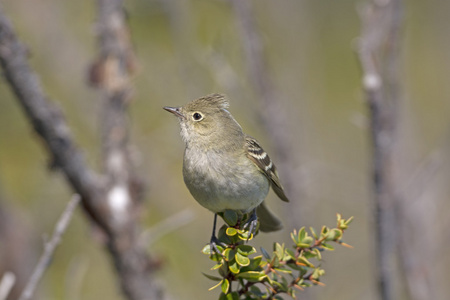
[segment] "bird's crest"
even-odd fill
[[[225,110],[229,107],[229,103],[225,96],[226,95],[215,93],[214,94],[210,94],[192,101],[186,105],[186,109],[187,108],[194,110],[199,107],[203,108],[218,109],[225,109]]]

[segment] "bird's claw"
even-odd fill
[[[213,254],[219,254],[217,255],[223,256],[221,252],[218,248],[217,245],[219,245],[225,248],[227,247],[227,245],[219,240],[214,234],[212,237],[211,235],[210,246],[211,256],[215,255]]]
[[[258,221],[258,219],[256,213],[256,209],[255,209],[250,216],[250,217],[246,223],[244,224],[243,229],[249,228],[248,232],[249,232],[247,240],[247,243],[250,238],[250,237],[255,235],[257,227]]]

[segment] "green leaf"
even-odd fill
[[[283,290],[283,284],[281,282],[274,280],[272,283],[272,285],[277,287],[279,289]]]
[[[204,254],[209,255],[211,254],[211,251],[210,244],[208,244],[200,251]]]
[[[232,227],[230,227],[226,229],[226,234],[229,236],[233,236],[237,234],[238,233],[236,229]]]
[[[321,237],[325,237],[327,234],[329,230],[329,228],[325,226],[323,226],[321,230]]]
[[[329,231],[325,240],[328,241],[334,241],[339,240],[342,236],[342,230],[335,228]]]
[[[278,267],[280,264],[280,260],[277,255],[274,255],[271,261],[270,260],[270,264],[273,266],[271,267]]]
[[[226,298],[228,300],[239,300],[239,294],[237,292],[233,292],[228,294],[227,293]]]
[[[220,241],[228,245],[232,243],[233,242],[231,237],[229,237],[226,233],[227,228],[230,228],[226,225],[224,225],[219,229],[218,236],[219,241]]]
[[[230,226],[234,226],[236,225],[238,220],[238,216],[236,212],[231,210],[225,210],[225,211],[223,214],[223,218],[226,223]]]
[[[303,243],[301,242],[297,244],[298,247],[304,249],[310,248],[311,246],[311,244],[309,243]]]
[[[244,241],[245,241],[253,239],[254,235],[247,231],[243,231],[243,232],[238,234],[239,239],[243,240]]]
[[[240,245],[236,247],[238,253],[243,254],[241,255],[247,256],[256,253],[256,249],[253,247],[249,245]]]
[[[241,272],[256,271],[261,271],[262,269],[261,263],[262,257],[262,256],[257,256],[257,257],[250,259],[250,263],[248,266],[241,268]]]
[[[319,278],[325,274],[325,270],[318,268],[316,269],[315,269],[311,275],[311,278],[315,280],[321,279]]]
[[[271,257],[267,251],[262,247],[260,247],[262,253],[264,257],[268,260],[272,259],[271,258]]]
[[[294,229],[293,233],[292,231],[290,235],[292,240],[293,240],[293,241],[296,246],[299,242],[297,233],[295,229]]]
[[[292,249],[286,249],[285,252],[285,257],[282,259],[286,261],[287,260],[291,259],[296,260],[295,253]]]
[[[229,271],[228,264],[225,263],[225,264],[220,267],[218,271],[219,275],[223,277],[221,278],[225,278],[229,275]]]
[[[311,232],[311,233],[315,239],[318,239],[318,236],[314,228],[313,227],[309,227],[309,228]]]
[[[232,273],[237,274],[240,272],[240,268],[238,264],[237,265],[236,261],[233,261],[231,264],[230,262],[229,269]]]
[[[209,279],[215,281],[221,281],[222,279],[222,278],[210,275],[202,272],[203,275]]]
[[[265,293],[263,293],[260,289],[260,288],[255,285],[252,285],[249,290],[250,290],[251,293],[258,297],[257,299],[261,299],[265,298]]]
[[[239,265],[244,267],[249,265],[250,263],[250,259],[247,257],[239,253],[236,253],[235,257],[236,261]]]
[[[308,248],[312,246],[313,241],[314,241],[312,237],[309,236],[305,229],[305,227],[302,227],[299,232],[298,231],[297,237],[292,237],[295,241],[296,239],[296,246],[300,247],[301,248]]]
[[[304,257],[303,256],[299,256],[297,260],[297,262],[304,265],[309,267],[314,268],[315,266]]]
[[[291,287],[291,288],[288,289],[288,295],[292,297],[294,299],[296,299],[295,293],[295,289]]]
[[[292,274],[292,271],[285,268],[274,268],[276,271],[288,274]]]
[[[295,263],[288,263],[287,266],[292,269],[295,270],[299,271],[305,274],[306,274],[306,273],[308,269],[307,267],[298,265]]]
[[[279,260],[282,260],[284,256],[284,244],[275,243],[274,246],[275,255],[276,255]]]
[[[235,253],[236,255],[236,250],[229,248],[227,248],[223,253],[224,259],[229,262],[234,259]]]
[[[316,257],[317,260],[321,260],[322,259],[321,252],[319,249],[316,248],[311,251],[314,253],[315,253]]]
[[[244,272],[240,273],[235,277],[245,279],[252,282],[259,282],[268,276],[264,273],[264,271],[257,272],[255,271],[251,271],[247,272]]]
[[[227,294],[230,286],[230,284],[228,280],[229,279],[225,279],[222,281],[221,288],[223,293]]]
[[[209,287],[209,291],[210,291],[218,287],[218,286],[222,284],[222,279],[219,283],[210,288]]]
[[[334,250],[334,246],[333,248],[331,245],[324,243],[323,244],[322,242],[321,247],[327,250],[332,251]]]
[[[308,245],[308,247],[311,247],[313,242],[313,238],[309,236],[305,237],[302,241],[302,243]]]
[[[216,270],[223,266],[223,264],[221,263],[219,264],[217,264],[210,269],[212,270]]]
[[[282,289],[283,292],[287,292],[288,290],[288,283],[285,277],[281,277]]]
[[[303,227],[299,230],[298,235],[298,240],[301,242],[305,237],[307,233],[306,232],[305,227]]]

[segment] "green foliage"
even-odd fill
[[[253,246],[246,244],[247,239],[250,240],[254,237],[241,225],[245,223],[240,221],[235,213],[228,211],[222,215],[226,223],[220,228],[218,238],[222,245],[216,245],[220,253],[212,252],[209,244],[201,250],[216,264],[210,269],[217,272],[218,276],[203,274],[209,279],[218,282],[210,290],[221,287],[220,300],[282,299],[280,294],[287,294],[294,298],[297,290],[302,291],[306,288],[315,285],[324,285],[319,281],[326,272],[316,263],[321,261],[323,251],[334,250],[332,243],[336,243],[348,247],[352,247],[342,242],[342,236],[353,218],[343,219],[339,213],[337,217],[337,224],[335,228],[323,226],[319,234],[311,227],[308,232],[303,226],[300,230],[294,230],[291,234],[293,246],[289,247],[279,243],[274,243],[272,254],[261,247],[261,255],[258,255],[256,250]]]

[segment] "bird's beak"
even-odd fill
[[[185,118],[183,114],[180,111],[180,107],[163,107],[163,109],[173,114],[178,117],[183,118]]]

